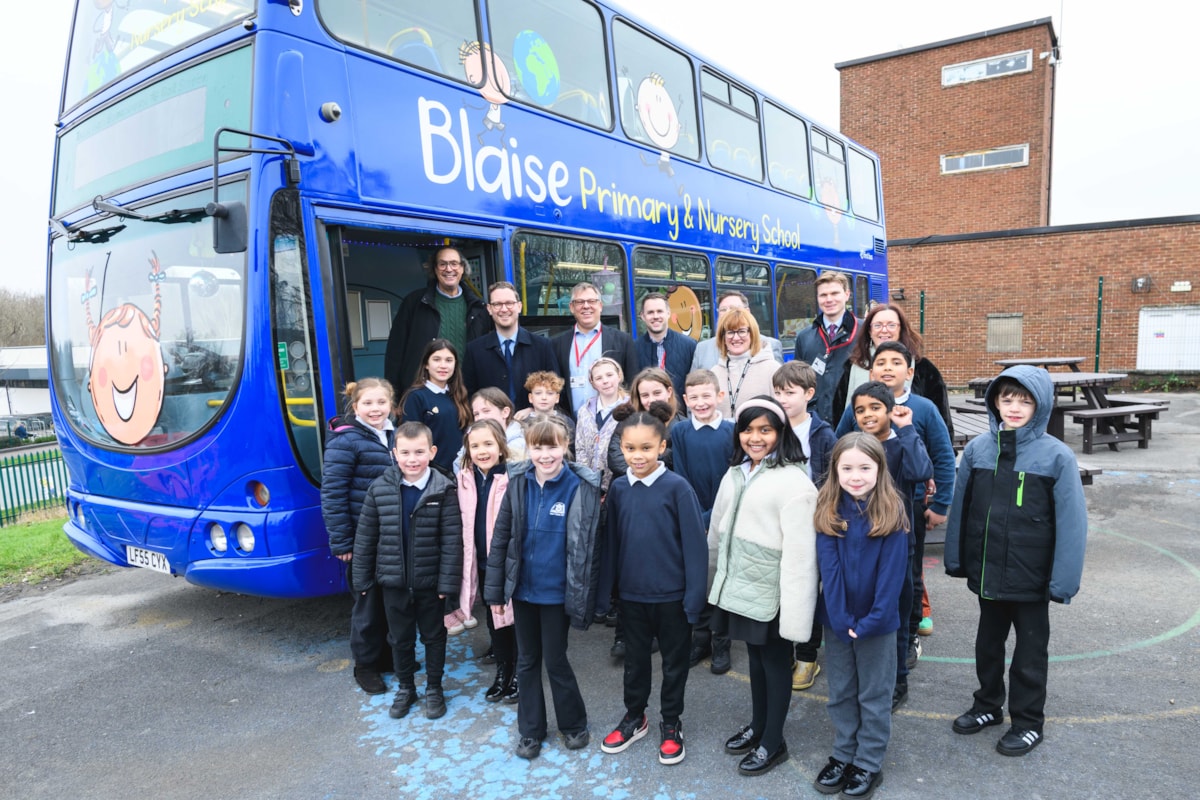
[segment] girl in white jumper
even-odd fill
[[[789,757],[782,731],[791,696],[792,642],[810,638],[818,584],[813,517],[817,493],[806,473],[802,449],[781,406],[772,397],[760,396],[742,402],[737,408],[733,462],[718,491],[709,528],[710,566],[715,556],[715,574],[708,601],[718,608],[713,622],[720,625],[723,616],[730,638],[747,642],[752,702],[751,721],[725,742],[725,751],[742,756],[737,772],[747,776],[761,775]]]

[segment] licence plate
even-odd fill
[[[127,545],[126,549],[127,561],[131,566],[140,567],[167,574],[172,574],[170,565],[166,557],[162,554],[154,551]]]

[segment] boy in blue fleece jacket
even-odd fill
[[[980,686],[971,709],[953,721],[954,732],[969,735],[1003,722],[1005,645],[1010,629],[1016,628],[1016,640],[1009,676],[1009,710],[1013,727],[998,741],[997,751],[1008,756],[1023,756],[1042,742],[1048,669],[1049,601],[1067,604],[1079,589],[1086,545],[1087,511],[1074,453],[1065,444],[1045,433],[1053,402],[1053,386],[1045,370],[1018,365],[1006,370],[989,386],[986,397],[992,435],[973,438],[963,453],[947,530],[944,561],[948,575],[967,578],[969,589],[979,597],[980,615],[976,639],[976,669]]]

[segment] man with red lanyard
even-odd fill
[[[831,422],[833,396],[845,364],[852,350],[862,322],[847,307],[850,297],[850,281],[845,274],[834,270],[820,273],[815,283],[816,299],[822,313],[814,319],[811,326],[800,331],[796,337],[795,358],[809,363],[818,376],[816,394],[808,406],[824,421]]]
[[[575,418],[578,410],[596,392],[589,379],[590,367],[602,356],[613,358],[621,365],[627,379],[631,378],[638,368],[632,337],[617,328],[600,325],[602,305],[599,289],[591,282],[582,282],[572,287],[570,307],[576,323],[572,329],[554,337],[552,342],[559,367],[559,374],[566,379],[566,386],[561,394],[560,403],[565,412]]]
[[[645,333],[639,336],[635,343],[639,370],[649,367],[656,367],[667,372],[670,377],[677,395],[680,409],[684,408],[683,401],[684,384],[697,346],[695,340],[669,328],[670,308],[667,296],[660,292],[650,292],[643,296],[641,303],[641,318],[646,328]]]

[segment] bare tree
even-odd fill
[[[44,345],[46,341],[45,330],[45,294],[17,293],[8,289],[0,288],[0,347]]]

